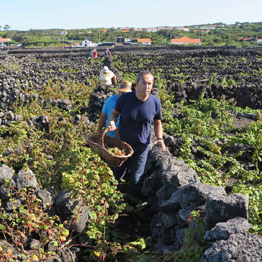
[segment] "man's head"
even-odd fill
[[[149,95],[152,89],[153,85],[154,78],[151,72],[147,71],[146,72],[142,72],[138,75],[136,83],[136,93],[138,98],[142,100],[147,98]]]
[[[109,70],[107,66],[104,66],[102,70],[104,74],[105,74],[109,72]]]
[[[123,80],[120,84],[118,91],[118,97],[124,93],[130,92],[132,91],[131,86],[132,88],[132,83],[129,81]]]

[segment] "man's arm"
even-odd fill
[[[110,116],[110,121],[108,126],[108,130],[110,131],[114,131],[116,128],[115,122],[116,123],[119,116],[120,112],[119,112],[114,109],[111,115]]]
[[[99,119],[98,126],[98,130],[97,132],[100,136],[102,133],[102,128],[105,127],[106,123],[107,116],[106,114],[102,112]]]
[[[157,138],[157,141],[154,142],[154,144],[161,143],[161,149],[163,152],[166,148],[163,140],[162,125],[161,120],[159,119],[155,119],[154,122],[154,131]]]
[[[117,86],[117,80],[115,74],[113,77],[114,86]]]

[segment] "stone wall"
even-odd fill
[[[150,150],[146,168],[146,178],[144,181],[142,191],[149,199],[151,209],[154,214],[151,225],[153,249],[164,254],[170,251],[177,251],[183,248],[184,242],[185,232],[192,222],[190,215],[191,211],[195,210],[200,212],[200,216],[204,218],[206,230],[205,239],[208,244],[208,248],[201,259],[201,262],[221,261],[261,261],[262,237],[246,232],[253,226],[248,223],[248,198],[242,194],[227,194],[224,188],[207,185],[199,182],[194,171],[190,168],[181,160],[174,157],[168,152],[161,152],[159,147],[155,146]]]

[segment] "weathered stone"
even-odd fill
[[[178,211],[181,207],[180,202],[179,204],[180,196],[177,194],[171,197],[171,198],[160,205],[160,209],[162,213],[166,214],[170,214],[178,212]]]
[[[232,261],[247,262],[261,262],[262,254],[262,239],[260,236],[253,234],[243,234],[237,233],[239,234],[234,234],[229,236],[228,240],[223,240],[217,241],[208,249],[205,252],[201,258],[201,262],[228,262]]]
[[[13,120],[17,121],[21,121],[22,120],[22,116],[20,115],[15,115],[15,119]]]
[[[175,249],[178,250],[182,247],[185,233],[186,228],[178,226],[174,226],[176,227],[164,228],[163,233],[163,240],[166,246],[167,245],[173,245],[177,248]]]
[[[10,211],[12,211],[18,208],[21,204],[21,200],[19,199],[18,199],[14,202],[15,201],[10,201],[6,202],[5,206],[4,207],[5,210],[9,212]]]
[[[88,212],[89,210],[87,206],[82,205],[82,202],[80,198],[76,199],[72,199],[71,197],[72,191],[68,190],[61,190],[56,200],[55,205],[60,217],[62,221],[70,219],[73,213],[79,214],[78,220],[74,226],[73,226],[75,231],[79,233],[81,233],[84,229],[88,220]]]
[[[88,215],[89,209],[87,206],[83,206],[81,209],[81,210],[78,215],[79,215],[79,217],[77,221],[75,228],[74,226],[74,231],[77,233],[82,233],[84,231],[88,221],[89,217]]]
[[[0,168],[0,184],[2,184],[6,181],[4,180],[8,180],[12,179],[14,171],[12,170],[14,169],[12,169],[7,166],[3,164]]]
[[[240,217],[236,217],[236,218],[231,219],[224,223],[217,223],[213,229],[209,231],[206,232],[205,237],[206,240],[209,241],[225,240],[229,238],[230,235],[233,234],[241,233],[243,234],[247,232],[252,226],[246,219]]]
[[[37,181],[35,176],[31,170],[27,170],[27,171],[25,174],[23,170],[20,170],[17,177],[17,182],[16,180],[18,190],[19,190],[26,187],[27,186],[32,187],[30,188],[36,189],[37,187]]]
[[[6,119],[9,120],[13,121],[15,118],[14,113],[12,111],[8,111],[5,116],[6,116]]]
[[[64,99],[62,102],[66,105],[71,105],[71,101],[68,99]]]
[[[171,170],[163,173],[162,177],[162,181],[164,188],[166,192],[166,196],[169,197],[178,189],[181,187],[186,185],[192,182],[198,182],[197,176],[195,172],[190,168],[188,168],[186,164],[182,161],[178,159],[176,159],[176,160],[172,165]],[[181,165],[180,161],[184,163]]]
[[[186,209],[180,209],[178,212],[177,217],[178,225],[181,225],[179,226],[184,225],[184,226],[188,224],[189,224],[189,222],[188,218],[191,212],[192,211],[190,211]]]
[[[199,183],[193,182],[191,183],[180,188],[180,189],[173,193],[169,200],[168,200],[161,205],[161,210],[163,213],[170,214],[170,212],[177,212],[179,208],[181,208],[189,210],[195,210],[200,206],[204,205],[208,195],[215,195],[223,197],[227,196],[226,195],[225,191],[223,188],[211,186],[210,185]]]
[[[72,191],[68,190],[61,190],[59,193],[55,203],[56,208],[60,216],[60,217],[63,221],[66,220],[70,219],[71,215],[72,215],[74,210],[82,205],[82,203],[81,199],[75,199],[71,198]]]
[[[221,196],[209,195],[206,202],[206,212],[205,219],[206,227],[209,229],[213,228],[217,223],[221,222],[225,222],[236,217],[241,217],[247,219],[248,219],[248,203],[249,203],[248,199],[245,195],[237,193],[238,194],[234,194],[227,196]]]
[[[36,239],[32,239],[32,240],[29,244],[30,249],[33,250],[37,250],[41,247],[41,243],[37,240]]]
[[[56,191],[53,189],[52,188],[48,189],[38,190],[36,193],[37,197],[41,199],[42,201],[41,205],[42,205],[43,210],[47,212],[50,215],[48,216],[53,216],[57,214],[56,211],[54,203],[55,203],[56,195]]]
[[[169,228],[167,227],[175,226],[173,225],[177,224],[176,214],[174,213],[168,215],[163,213],[162,214],[162,218],[163,226]]]

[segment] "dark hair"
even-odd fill
[[[152,76],[153,78],[154,80],[154,78],[153,74],[149,71],[143,71],[138,74],[136,82],[138,83],[141,79],[142,76],[144,75],[148,75],[148,74]]]

